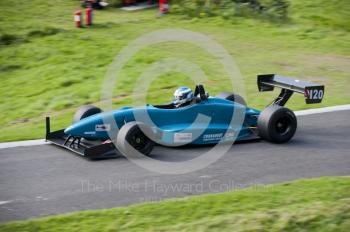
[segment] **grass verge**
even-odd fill
[[[280,184],[253,187],[236,191],[183,198],[110,209],[78,212],[68,214],[15,222],[0,225],[0,230],[4,232],[25,231],[129,231],[255,231],[326,231],[347,232],[350,227],[350,177],[324,177],[323,178],[299,180]]]
[[[261,108],[268,104],[277,93],[265,93],[257,94],[256,73],[277,73],[326,84],[325,100],[321,105],[306,106],[302,96],[294,96],[287,106],[295,110],[310,107],[318,107],[350,103],[350,80],[347,76],[350,72],[350,34],[346,22],[349,3],[331,4],[324,0],[317,0],[317,4],[304,4],[299,0],[291,2],[290,22],[283,24],[276,24],[238,17],[231,20],[225,20],[219,17],[192,19],[171,14],[165,17],[157,18],[157,9],[132,12],[127,12],[112,8],[95,12],[95,23],[92,28],[75,29],[72,14],[78,5],[77,1],[58,0],[54,1],[37,0],[25,1],[8,0],[0,2],[0,110],[2,114],[0,125],[4,132],[0,134],[0,141],[43,138],[43,123],[45,115],[54,115],[53,124],[59,129],[71,124],[71,116],[78,106],[89,103],[97,103],[100,99],[102,82],[109,65],[117,53],[131,41],[148,32],[166,28],[181,28],[202,33],[210,37],[225,47],[235,60],[242,74],[246,89],[236,91],[241,94],[245,92],[248,104],[253,107]],[[131,98],[125,97],[131,94],[136,80],[145,69],[158,60],[169,57],[185,59],[199,66],[209,78],[204,82],[210,94],[214,95],[222,91],[227,91],[228,78],[217,60],[207,53],[193,44],[179,43],[163,43],[140,50],[122,70],[115,87],[113,104],[118,107],[132,104]],[[178,73],[165,73],[152,83],[152,88],[147,91],[147,102],[155,104],[169,101],[175,88],[180,85],[194,85],[188,76]],[[325,18],[325,10],[332,18]]]

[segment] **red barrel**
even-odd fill
[[[82,14],[81,10],[76,10],[74,14],[74,17],[75,25],[77,28],[81,28],[82,26]]]
[[[159,0],[159,6],[160,14],[164,14],[168,13],[169,6],[168,1],[169,0]]]
[[[87,7],[85,13],[86,11],[86,24],[87,26],[91,26],[93,21],[93,9],[91,7]]]

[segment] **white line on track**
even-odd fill
[[[22,141],[12,142],[0,143],[0,149],[16,147],[27,146],[32,146],[48,144],[44,139],[39,139],[37,140],[32,140]]]
[[[2,205],[7,204],[13,202],[11,201],[0,201],[0,205]]]
[[[346,105],[343,105],[335,106],[320,108],[304,110],[299,111],[295,111],[295,114],[298,116],[308,115],[315,114],[331,112],[347,110],[350,110],[350,104]]]
[[[298,116],[310,115],[315,114],[340,111],[346,110],[350,110],[350,104],[346,105],[343,105],[335,106],[320,108],[304,110],[299,111],[295,111],[295,114]],[[32,146],[48,144],[44,139],[40,139],[38,140],[30,140],[24,141],[12,142],[0,143],[0,149],[17,147],[26,146]]]

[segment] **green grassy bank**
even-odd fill
[[[291,2],[289,20],[284,25],[239,17],[228,20],[219,17],[194,19],[172,14],[158,18],[156,9],[133,12],[127,12],[112,8],[95,12],[95,24],[92,28],[75,29],[73,21],[73,13],[78,5],[78,1],[59,0],[55,1],[36,0],[26,1],[0,1],[0,110],[2,114],[0,125],[2,129],[0,141],[42,138],[44,133],[43,120],[45,115],[53,116],[54,129],[66,126],[71,122],[72,115],[78,106],[89,103],[99,104],[103,79],[109,65],[118,52],[131,41],[146,33],[159,29],[172,28],[181,28],[203,33],[225,47],[235,60],[242,74],[245,89],[237,91],[245,94],[248,104],[253,107],[265,107],[277,93],[257,93],[256,74],[263,73],[277,73],[326,84],[325,101],[319,105],[305,105],[302,96],[295,96],[288,105],[293,110],[350,103],[350,35],[347,20],[350,4],[346,1],[332,1],[318,0],[306,5],[300,0]],[[212,56],[194,44],[173,42],[151,46],[138,52],[123,69],[115,87],[113,104],[117,107],[131,104],[131,94],[136,80],[145,69],[158,60],[171,57],[185,59],[199,66],[209,78],[204,82],[212,96],[223,90],[228,90],[228,79],[219,62]],[[154,81],[147,94],[148,103],[157,103],[169,101],[175,88],[180,85],[194,85],[188,76],[176,72],[164,74]]]

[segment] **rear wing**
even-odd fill
[[[274,104],[283,106],[289,99],[294,92],[298,93],[303,94],[305,98],[305,102],[308,104],[321,103],[324,95],[324,86],[322,85],[300,80],[281,76],[274,74],[265,74],[257,76],[257,80],[258,88],[260,92],[265,91],[273,91],[275,87],[282,89],[280,95],[275,99]]]

